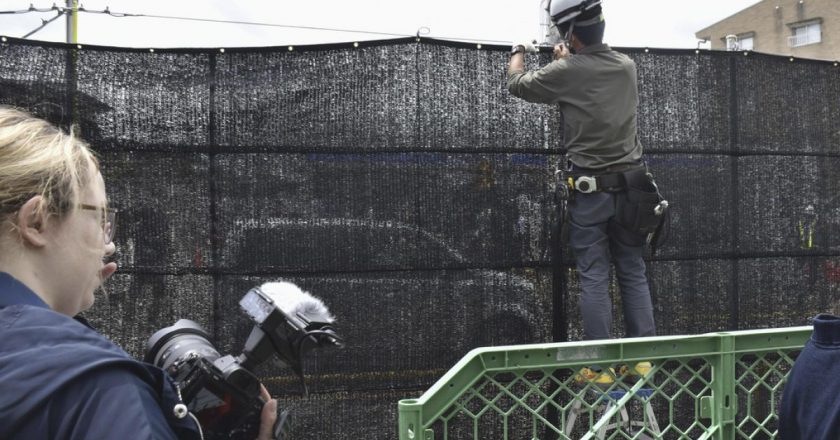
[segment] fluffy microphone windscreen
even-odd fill
[[[324,303],[318,298],[302,290],[294,284],[289,282],[270,282],[264,284],[260,287],[263,292],[272,299],[283,312],[290,316],[294,316],[299,313],[311,321],[333,323],[335,318],[328,310]]]

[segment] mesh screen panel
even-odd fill
[[[149,334],[184,317],[206,325],[222,352],[239,352],[251,326],[236,304],[249,288],[268,280],[289,279],[322,298],[336,316],[348,347],[314,354],[305,363],[312,397],[301,400],[294,374],[283,365],[265,364],[257,371],[283,405],[296,409],[295,438],[355,437],[393,439],[397,399],[416,396],[473,347],[581,338],[578,284],[570,252],[556,253],[555,168],[563,163],[562,116],[554,106],[529,104],[510,96],[505,87],[506,48],[414,38],[390,41],[289,48],[149,51],[39,43],[11,39],[0,47],[0,103],[19,106],[62,126],[76,125],[100,155],[110,197],[121,211],[116,230],[120,271],[87,314],[104,333],[139,358]],[[755,54],[625,49],[639,67],[639,133],[651,168],[673,209],[668,240],[648,266],[660,335],[806,324],[808,317],[833,307],[840,291],[840,178],[836,177],[840,156],[840,70],[831,64]],[[623,334],[619,294],[613,281],[615,337]],[[550,53],[528,57],[530,69],[550,61]]]

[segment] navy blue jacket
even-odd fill
[[[814,330],[811,337],[796,360],[785,385],[779,413],[779,439],[784,440],[840,440],[840,318],[830,315],[818,315],[814,320]]]
[[[173,416],[173,406],[180,402],[168,375],[158,368],[136,361],[110,341],[81,322],[53,311],[33,292],[8,274],[0,272],[0,439],[24,439],[28,440],[51,439],[186,439],[199,438],[192,418],[178,419]]]

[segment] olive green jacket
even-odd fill
[[[607,44],[587,46],[576,54],[564,59],[556,60],[538,70],[530,72],[513,71],[508,74],[508,89],[513,95],[530,102],[559,105],[564,118],[564,139],[570,161],[579,167],[596,169],[605,168],[612,165],[637,162],[641,159],[643,148],[637,137],[637,116],[638,94],[636,65],[628,56],[612,50]]]

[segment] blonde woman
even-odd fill
[[[114,252],[114,214],[108,206],[104,182],[96,159],[84,142],[27,113],[0,106],[0,391],[0,439],[149,439],[200,438],[199,429],[191,417],[177,418],[172,409],[181,402],[168,376],[156,367],[136,361],[102,335],[73,317],[93,305],[95,290],[118,269],[115,263],[106,261]],[[263,388],[263,397],[268,401],[263,410],[259,440],[271,439],[271,428],[276,418],[276,402]]]

